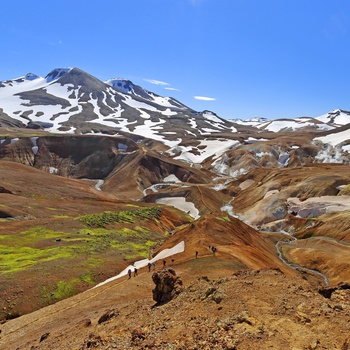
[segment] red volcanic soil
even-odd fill
[[[152,298],[153,282],[147,268],[141,269],[138,276],[130,279],[123,277],[32,313],[7,322],[1,326],[0,348],[39,349],[200,349],[302,349],[307,348],[344,349],[350,344],[347,331],[350,309],[349,290],[336,290],[328,300],[318,292],[319,284],[310,283],[307,276],[283,266],[272,251],[273,243],[266,237],[234,219],[226,219],[212,215],[178,229],[162,248],[170,247],[178,241],[185,241],[185,252],[173,255],[174,263],[173,268],[181,279],[184,287],[178,297],[165,304],[156,306]],[[214,255],[207,246],[214,245],[218,250]],[[252,270],[244,266],[261,268]],[[242,253],[238,255],[238,246]]]

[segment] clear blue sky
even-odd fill
[[[0,71],[0,80],[12,79],[30,72],[43,76],[58,67],[77,67],[103,80],[115,77],[127,78],[149,90],[164,96],[172,96],[196,110],[210,109],[225,118],[248,118],[258,116],[272,118],[292,118],[305,115],[316,117],[336,108],[350,109],[350,0],[99,0],[1,0],[0,41],[1,58]],[[195,99],[195,96],[207,97],[212,100]],[[152,80],[169,85],[153,85]]]

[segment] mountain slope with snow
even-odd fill
[[[321,116],[316,118],[318,120],[322,122],[330,125],[334,125],[338,126],[345,125],[350,123],[350,112],[345,110],[337,109],[334,110],[329,112]]]
[[[58,68],[53,70],[44,77],[31,73],[15,79],[0,82],[0,126],[30,128],[43,128],[47,131],[55,133],[86,134],[99,135],[103,134],[124,136],[132,134],[133,140],[152,139],[165,145],[168,156],[185,162],[201,164],[209,160],[209,166],[225,173],[241,174],[258,166],[294,166],[307,162],[311,153],[315,162],[347,162],[349,157],[348,133],[346,125],[350,122],[350,112],[338,109],[316,118],[306,117],[271,120],[265,118],[237,119],[229,121],[221,118],[212,111],[197,112],[171,97],[163,97],[146,90],[128,80],[115,78],[103,82],[91,75],[77,68]],[[305,141],[290,142],[272,141],[282,135],[289,138],[303,137]],[[268,140],[270,145],[264,145]]]
[[[210,112],[197,112],[170,97],[161,97],[138,86],[129,81],[121,79],[111,79],[106,82],[101,81],[89,74],[77,68],[59,68],[52,71],[44,78],[31,74],[12,80],[0,82],[0,121],[7,125],[14,120],[27,126],[38,125],[45,126],[50,132],[81,133],[88,133],[107,132],[116,134],[120,131],[152,138],[167,143],[172,146],[181,142],[187,135],[192,134],[198,137],[215,132],[234,131],[232,124]]]

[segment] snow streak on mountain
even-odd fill
[[[113,78],[103,82],[91,75],[77,68],[56,68],[44,77],[31,73],[15,79],[0,82],[0,126],[12,127],[43,128],[50,132],[56,133],[120,135],[129,135],[136,141],[146,138],[158,141],[168,147],[167,154],[176,159],[194,163],[201,163],[211,156],[216,168],[231,168],[231,172],[242,172],[241,168],[234,169],[226,164],[227,152],[233,149],[258,142],[264,142],[276,137],[276,133],[284,133],[299,132],[310,136],[312,141],[320,150],[315,158],[322,162],[341,162],[350,147],[350,135],[347,127],[350,122],[350,112],[338,109],[332,111],[317,118],[305,117],[290,119],[269,120],[265,118],[252,118],[248,120],[235,119],[227,120],[221,118],[211,111],[196,111],[171,97],[163,97],[134,84],[129,79]],[[289,149],[282,152],[293,152],[292,144]]]
[[[113,134],[118,131],[131,133],[165,142],[171,145],[177,145],[188,133],[198,136],[214,132],[229,131],[235,131],[232,123],[218,117],[211,112],[199,113],[170,97],[161,97],[140,87],[127,80],[119,79],[113,79],[103,82],[89,74],[77,68],[55,69],[44,78],[31,73],[16,79],[0,82],[0,101],[1,123],[11,125],[43,126],[53,132],[84,133],[98,133],[106,130]]]

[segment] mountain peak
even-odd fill
[[[129,93],[133,93],[134,91],[134,84],[129,80],[121,78],[113,78],[106,81],[105,82],[106,84],[123,91]]]
[[[132,94],[138,96],[147,100],[153,100],[153,95],[157,96],[156,95],[144,89],[140,86],[136,85],[131,81],[127,79],[119,78],[113,78],[106,81],[105,80],[105,84],[112,86],[112,87],[127,93]]]
[[[51,82],[58,79],[65,74],[70,72],[73,68],[57,68],[53,70],[45,77],[45,78],[47,82]]]
[[[24,80],[28,80],[31,81],[36,79],[41,78],[41,77],[33,73],[29,73],[27,74],[26,74],[24,78],[26,79]]]

